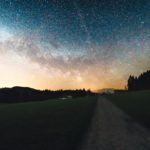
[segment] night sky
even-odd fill
[[[129,74],[138,75],[144,71],[150,69],[150,1],[148,0],[64,0],[0,0],[0,87],[23,86],[28,86],[39,89],[70,89],[83,88],[95,90],[105,88],[125,88]]]

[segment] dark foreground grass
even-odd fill
[[[82,138],[87,128],[93,113],[94,107],[96,103],[96,97],[85,97],[83,98],[79,98],[67,100],[53,100],[38,102],[21,103],[13,104],[0,104],[0,150],[72,150],[76,149]]]
[[[121,108],[124,111],[134,118],[139,122],[149,128],[150,128],[150,91],[136,91],[138,92],[133,92],[119,93],[112,95],[108,95],[107,98],[109,98],[110,101]]]

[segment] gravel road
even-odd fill
[[[84,140],[82,146],[81,144],[80,150],[150,150],[150,132],[146,129],[133,120],[132,118],[127,115],[109,101],[103,97],[99,97],[96,108],[91,125],[85,139]]]

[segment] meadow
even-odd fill
[[[93,114],[97,98],[96,96],[90,96],[86,97],[76,98],[71,99],[61,100],[52,100],[33,102],[20,103],[6,104],[0,104],[0,150],[8,150],[12,149],[17,150],[46,150],[50,149],[55,150],[75,150],[81,142],[87,129]]]
[[[107,95],[107,97],[110,101],[116,105],[129,115],[135,119],[137,121],[143,125],[148,128],[150,128],[150,91],[137,91],[133,92],[117,93],[111,95]]]

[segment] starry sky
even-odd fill
[[[53,90],[60,89],[71,89],[82,88],[94,90],[105,88],[116,88],[121,89],[125,87],[129,74],[138,75],[144,71],[150,69],[150,0],[65,0],[0,0],[0,87],[24,86],[28,86],[39,89],[49,89]]]

